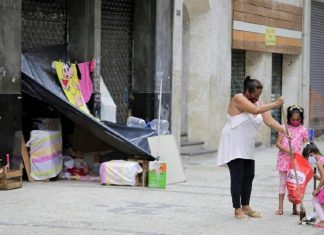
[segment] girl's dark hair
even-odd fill
[[[310,153],[319,154],[317,155],[322,155],[319,150],[317,146],[312,142],[311,142],[305,146],[302,152],[302,155],[305,157],[309,157]]]
[[[244,81],[244,88],[243,93],[245,93],[247,91],[251,92],[249,93],[254,93],[255,91],[255,90],[259,89],[263,89],[263,85],[262,84],[259,80],[255,79],[251,79],[251,77],[249,76],[247,76]]]
[[[304,124],[304,109],[301,107],[297,105],[292,105],[287,108],[287,120],[289,125],[291,125],[291,124],[290,120],[293,115],[293,114],[298,113],[300,115],[301,119],[301,124]]]

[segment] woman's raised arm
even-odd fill
[[[288,133],[285,133],[286,131],[284,127],[272,117],[270,112],[268,111],[264,113],[263,112],[262,116],[265,124],[269,127],[279,132],[281,132],[286,134]]]
[[[245,112],[255,114],[260,114],[275,108],[282,105],[284,103],[284,99],[283,97],[279,97],[276,101],[266,104],[262,104],[257,106],[250,102],[247,98],[242,95],[237,95],[233,97],[233,102],[236,108],[243,112]]]

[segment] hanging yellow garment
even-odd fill
[[[56,61],[55,62],[55,66],[58,77],[59,80],[63,90],[69,102],[74,106],[86,113],[90,115],[90,113],[85,103],[81,93],[79,79],[77,73],[76,65],[74,64],[69,65],[62,62]]]

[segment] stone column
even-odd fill
[[[12,1],[0,1],[0,94],[21,94],[21,84],[20,80],[21,66],[21,12],[22,0],[14,0]]]
[[[21,132],[17,132],[21,130],[21,51],[21,16],[22,0],[13,0],[11,1],[0,1],[0,128],[1,132],[0,145],[0,160],[2,157],[2,165],[5,165],[5,157],[7,153],[11,156],[20,152],[20,142]]]
[[[150,0],[135,0],[134,5],[133,39],[133,64],[132,85],[131,103],[132,115],[144,119],[150,120],[154,118],[154,91],[155,73],[154,49],[155,45],[154,41],[155,35],[155,2]]]
[[[168,120],[171,125],[171,115],[172,105],[171,107],[172,99],[171,95],[172,89],[172,58],[172,21],[173,9],[171,0],[163,0],[165,1],[156,0],[155,39],[155,90],[154,88],[155,96],[155,103],[154,107],[155,118],[158,118],[159,114],[159,95],[161,83],[162,78],[162,94],[163,92],[161,107],[161,119]]]
[[[261,98],[265,103],[271,102],[272,84],[272,53],[267,53],[247,51],[246,54],[246,76],[250,75],[252,78],[257,79],[261,81],[263,85],[263,90]],[[264,125],[260,131],[257,138],[257,142],[261,142],[263,145],[268,146],[270,145],[271,137],[271,129]]]
[[[209,98],[210,80],[213,75],[212,72],[214,66],[217,66],[213,60],[211,52],[213,44],[212,30],[211,26],[213,22],[212,18],[210,2],[207,0],[200,1],[186,0],[184,2],[188,10],[190,22],[189,62],[189,68],[187,82],[188,80],[188,94],[187,98],[188,102],[188,141],[202,141],[206,142],[209,130],[208,124],[209,120],[209,115],[208,111],[209,107]]]
[[[100,64],[101,36],[101,0],[68,0],[68,24],[69,46],[69,54],[72,60],[75,60],[79,62],[88,61],[95,59],[97,63],[96,69],[93,74],[93,106],[92,113],[99,118],[100,114],[100,105],[101,101],[100,90]]]
[[[302,63],[302,104],[304,108],[305,114],[304,125],[308,127],[309,125],[309,120],[310,112],[309,114],[310,96],[310,35],[311,13],[311,1],[305,1],[307,0],[304,1],[303,12],[303,37],[302,58],[303,62]]]
[[[172,63],[172,97],[171,128],[172,134],[174,135],[178,146],[180,146],[181,130],[181,100],[182,96],[181,92],[182,66],[182,28],[183,0],[175,0],[173,8],[173,45],[172,52],[173,50]]]
[[[289,106],[294,104],[303,105],[303,99],[302,95],[301,95],[303,91],[302,84],[302,56],[296,55],[284,55],[283,58],[283,65],[282,88],[282,93],[285,98],[285,102],[284,107],[286,108]]]
[[[158,0],[139,0],[135,1],[134,18],[134,71],[132,81],[132,114],[141,118],[151,120],[158,117],[160,84],[161,78],[163,81],[163,93],[161,113],[161,119],[165,119],[171,122],[171,115],[172,107],[171,103],[172,81],[172,23],[173,9],[171,0],[160,1]]]
[[[212,61],[211,68],[213,72],[209,84],[209,110],[208,133],[208,138],[206,142],[206,146],[212,149],[216,149],[218,147],[221,131],[227,119],[226,112],[227,114],[227,107],[230,101],[231,95],[231,51],[232,29],[232,1],[222,0],[212,2],[212,23],[213,21],[212,30],[212,40],[213,44],[211,50],[212,55],[211,57]]]
[[[210,24],[212,24],[210,15],[211,13],[209,12],[196,17],[190,21],[190,61],[188,85],[188,137],[189,141],[204,141],[206,142],[209,130],[208,126],[209,118],[208,110],[209,108],[209,94],[212,64],[212,60],[210,51],[212,46],[212,38]]]

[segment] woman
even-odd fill
[[[235,209],[234,216],[239,219],[243,219],[248,216],[256,218],[261,218],[261,213],[253,210],[249,205],[250,198],[252,187],[252,182],[254,178],[255,164],[253,157],[257,132],[263,122],[268,126],[280,132],[285,132],[284,128],[277,121],[273,119],[269,110],[279,107],[285,102],[283,96],[273,102],[265,105],[259,98],[262,92],[263,87],[260,81],[252,79],[248,76],[244,81],[244,89],[243,94],[236,94],[232,99],[227,110],[227,115],[228,119],[226,124],[222,131],[218,150],[217,165],[223,165],[227,164],[230,172],[231,184],[231,193],[233,206]]]

